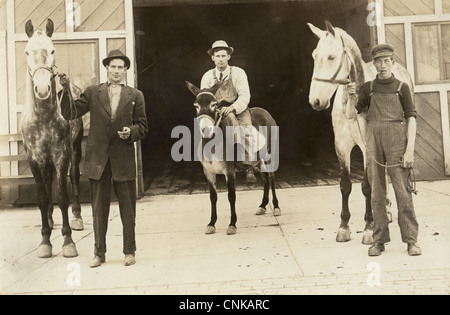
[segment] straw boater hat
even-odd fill
[[[125,64],[125,65],[129,70],[131,62],[129,58],[121,51],[117,49],[118,50],[112,50],[108,55],[108,57],[103,60],[103,64],[105,67],[109,65],[110,61],[113,59],[120,59],[124,60]]]
[[[392,57],[394,54],[394,48],[392,45],[388,44],[380,44],[375,46],[374,46],[371,51],[372,56],[374,60],[381,57]]]
[[[212,45],[212,47],[209,51],[208,49],[208,54],[212,57],[215,51],[220,49],[224,49],[228,51],[230,55],[234,52],[234,48],[229,46],[228,45],[225,41],[221,40],[217,40],[219,41],[215,41]]]

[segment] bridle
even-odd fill
[[[217,106],[214,112],[215,112],[215,118],[214,120],[211,116],[204,114],[197,116],[198,121],[199,120],[203,118],[205,118],[209,120],[213,123],[215,127],[218,127],[220,125],[222,118],[223,118],[221,112],[217,110]],[[204,91],[197,94],[196,98],[197,100],[199,96],[204,95],[209,95],[213,97],[215,101],[215,96],[213,93],[206,91]]]
[[[51,73],[52,74],[51,81],[53,81],[58,74],[58,73],[54,71],[54,68],[58,68],[55,66],[50,67],[42,66],[41,67],[37,67],[32,73],[29,67],[28,69],[28,73],[33,81],[35,76],[37,72],[37,71],[42,69],[47,71]]]
[[[343,79],[336,79],[337,75],[338,76],[342,69],[344,64],[344,60],[347,60],[347,63],[351,62],[346,48],[343,39],[341,35],[341,39],[343,51],[341,56],[341,60],[338,68],[333,76],[329,79],[320,78],[314,77],[312,79],[313,81],[324,82],[333,84],[348,85],[351,81],[348,75],[347,78]]]

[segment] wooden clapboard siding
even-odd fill
[[[16,94],[17,104],[25,104],[26,86],[26,82],[25,78],[27,66],[26,56],[24,52],[27,42],[16,42],[16,54],[15,59],[16,57]]]
[[[417,135],[415,149],[417,162],[415,166],[418,179],[423,180],[433,180],[444,179],[445,170],[444,153],[442,137],[441,111],[440,109],[439,93],[415,93],[415,102],[418,114],[417,123]]]
[[[25,25],[28,20],[32,20],[35,29],[45,29],[48,17],[53,20],[55,27],[55,32],[65,32],[66,28],[65,17],[66,15],[65,0],[41,0],[37,1],[33,0],[23,0],[21,1],[15,1],[15,29],[16,33],[25,33]]]
[[[125,19],[124,0],[105,0],[101,1],[93,0],[86,0],[82,1],[78,1],[81,7],[81,25],[75,27],[75,31],[81,32],[82,31],[100,31],[121,30],[125,30]]]
[[[450,0],[442,0],[443,13],[450,13]]]
[[[420,15],[433,14],[435,13],[434,0],[384,0],[384,15],[388,17],[389,16],[401,16]]]
[[[109,52],[113,50],[118,49],[122,51],[122,52],[126,54],[126,43],[125,39],[119,38],[117,39],[108,39],[107,42],[107,51]]]
[[[406,59],[405,35],[404,28],[404,24],[393,24],[389,25],[386,25],[386,42],[393,45],[395,48],[395,60],[405,67],[407,66]]]
[[[7,24],[6,5],[6,1],[4,1],[0,3],[0,31],[5,31],[7,28]]]

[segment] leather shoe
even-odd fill
[[[95,268],[101,266],[101,264],[105,262],[105,255],[101,256],[99,256],[95,255],[93,259],[91,261],[89,265],[91,268]]]
[[[417,243],[408,243],[407,250],[409,255],[412,256],[417,256],[421,255],[421,250]]]
[[[252,166],[248,166],[246,170],[246,180],[247,184],[253,184],[257,182],[257,180],[254,174],[254,171]]]
[[[135,264],[136,263],[135,256],[134,254],[127,254],[126,256],[125,254],[124,262],[124,266],[130,266]]]
[[[383,243],[375,243],[369,248],[368,253],[368,255],[371,256],[380,256],[382,252],[386,251],[385,250],[385,247]]]

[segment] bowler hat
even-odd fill
[[[116,49],[109,52],[108,57],[103,60],[103,64],[105,67],[109,65],[110,61],[114,59],[120,59],[124,60],[125,64],[125,65],[129,70],[131,62],[129,58],[120,50]]]
[[[219,41],[215,41],[212,45],[212,48],[208,50],[208,54],[211,56],[213,56],[215,51],[220,49],[224,49],[228,51],[230,55],[234,52],[234,48],[229,46],[224,40],[217,40]]]
[[[381,57],[392,57],[394,53],[394,48],[392,45],[388,44],[380,44],[375,46],[374,46],[371,51],[372,56],[374,60]]]

